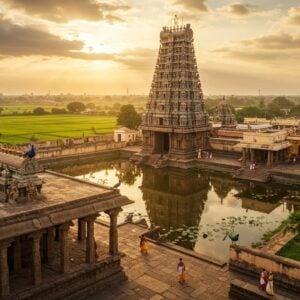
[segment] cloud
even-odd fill
[[[254,5],[249,4],[245,3],[244,4],[240,3],[235,3],[231,4],[226,7],[226,12],[232,15],[239,16],[247,16],[256,11],[256,6]]]
[[[230,46],[216,49],[212,52],[224,54],[227,58],[228,57],[235,59],[246,61],[268,62],[269,63],[274,64],[280,61],[283,63],[289,60],[300,60],[300,55],[299,51],[300,47],[300,36],[294,36],[290,34],[284,33],[277,33],[260,37],[255,39],[249,40],[243,40]]]
[[[157,50],[152,49],[148,48],[135,48],[133,49],[126,49],[121,53],[120,53],[116,59],[116,61],[121,63],[126,66],[130,69],[141,70],[152,70],[154,69],[155,61],[157,54]]]
[[[107,60],[122,64],[132,69],[141,69],[150,67],[154,67],[155,58],[157,54],[157,50],[146,48],[140,48],[126,49],[120,53],[116,54],[108,53],[103,53],[83,52],[84,42],[77,40],[70,41],[46,31],[37,28],[26,26],[21,26],[13,23],[9,20],[5,19],[0,15],[0,59],[4,59],[10,57],[37,56],[41,56],[45,58],[57,57],[79,59],[84,60]]]
[[[9,20],[5,19],[0,14],[0,56],[4,57],[15,56],[32,56],[36,55],[43,56],[54,56],[74,58],[88,60],[103,60],[114,59],[114,56],[110,54],[100,53],[85,53],[80,51],[84,45],[83,41],[74,40],[70,41],[46,31],[33,27],[25,26],[21,26],[13,23]]]
[[[293,25],[300,26],[300,6],[298,7],[294,7],[289,10],[289,13],[287,19],[287,23]]]
[[[264,49],[282,50],[293,49],[300,49],[300,36],[294,36],[290,34],[284,33],[276,33],[278,34],[273,34],[261,37],[251,40],[247,40],[241,41],[241,45],[242,44],[246,46],[253,46],[257,48]]]
[[[105,20],[109,22],[124,21],[121,17],[111,14],[118,11],[125,11],[130,9],[130,7],[126,5],[111,4],[98,2],[94,0],[6,0],[10,7],[23,10],[26,14],[36,16],[40,18],[56,22],[67,22],[73,20],[85,20],[94,21]]]
[[[207,12],[208,10],[208,8],[206,4],[207,0],[173,0],[173,2],[175,5],[179,5],[184,7],[185,9],[200,12]]]

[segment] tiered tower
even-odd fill
[[[141,128],[143,133],[143,142],[142,153],[150,155],[153,154],[162,154],[167,156],[172,159],[180,159],[184,160],[196,158],[199,149],[205,149],[207,145],[208,137],[210,131],[209,118],[205,110],[203,96],[196,61],[193,43],[193,32],[189,24],[184,26],[164,27],[160,34],[160,49],[147,105]]]
[[[235,116],[232,112],[230,107],[226,102],[224,97],[222,101],[220,101],[220,102],[216,108],[216,110],[214,118],[215,121],[220,121],[222,126],[227,127],[236,127],[237,123]]]

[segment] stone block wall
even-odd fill
[[[254,249],[247,247],[234,244],[230,246],[230,253],[229,268],[232,270],[249,275],[254,276],[259,280],[260,274],[263,268],[270,272],[271,270],[274,275],[274,284],[293,291],[299,293],[300,293],[300,262],[291,259],[285,258],[279,256],[266,253],[259,250]]]

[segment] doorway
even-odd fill
[[[168,154],[169,152],[169,133],[167,133],[155,132],[154,149],[154,154]]]

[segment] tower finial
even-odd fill
[[[176,14],[174,17],[174,27],[178,26],[178,17]]]

